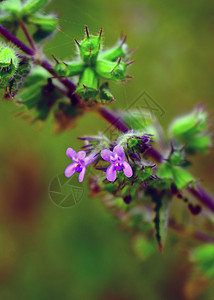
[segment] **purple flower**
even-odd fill
[[[87,165],[88,165],[94,161],[96,159],[97,155],[98,154],[91,154],[86,157],[86,152],[84,151],[80,151],[76,153],[72,148],[68,148],[66,151],[66,155],[73,160],[74,163],[70,164],[65,170],[65,176],[67,177],[71,177],[75,172],[79,172],[79,182],[81,182],[83,181]]]
[[[120,145],[118,145],[114,147],[113,152],[107,149],[101,151],[101,155],[103,159],[111,163],[111,165],[107,168],[106,173],[106,178],[110,181],[114,181],[116,178],[116,171],[121,171],[122,169],[126,177],[130,177],[134,174],[133,173],[131,166],[125,160],[125,155],[123,147]]]

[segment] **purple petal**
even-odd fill
[[[111,165],[107,168],[106,173],[106,177],[109,181],[113,182],[111,181],[115,181],[116,177],[116,170],[114,166],[115,165]]]
[[[123,162],[125,159],[125,155],[123,147],[120,145],[118,145],[114,147],[113,152],[113,153],[118,155],[121,159]]]
[[[126,177],[130,177],[134,174],[133,173],[131,166],[130,167],[129,163],[125,162],[123,164],[124,167],[123,170]]]
[[[101,157],[105,160],[109,162],[111,161],[111,158],[110,158],[112,155],[113,154],[112,151],[108,150],[109,149],[105,149],[101,151]]]
[[[85,158],[85,165],[89,165],[91,163],[96,159],[97,156],[98,155],[93,153],[89,155]]]
[[[75,172],[75,165],[77,164],[73,163],[69,165],[68,165],[66,169],[65,170],[65,176],[67,177],[71,177]]]
[[[75,151],[71,148],[67,148],[66,153],[67,156],[73,160],[73,158],[76,158],[76,154],[77,155]]]
[[[84,151],[79,151],[77,154],[77,158],[81,160],[83,160],[85,157],[86,156],[86,152]]]
[[[79,182],[82,182],[83,181],[86,169],[86,167],[83,167],[82,171],[79,173]]]

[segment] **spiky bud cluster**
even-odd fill
[[[0,85],[3,86],[8,86],[14,75],[18,66],[18,59],[16,55],[15,50],[7,46],[8,47],[4,47],[3,45],[0,45]]]
[[[85,99],[89,98],[102,103],[111,103],[114,99],[108,88],[108,83],[106,82],[100,84],[100,78],[116,81],[121,81],[127,79],[126,70],[128,65],[131,64],[121,60],[127,56],[127,46],[125,43],[126,38],[121,38],[117,44],[117,45],[106,51],[102,51],[102,28],[98,36],[90,35],[87,26],[85,26],[86,36],[81,42],[75,41],[78,48],[79,56],[76,60],[68,62],[57,62],[55,69],[56,73],[60,76],[70,77],[79,75],[79,81],[75,93]]]

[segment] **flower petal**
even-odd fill
[[[114,165],[111,165],[107,168],[106,173],[106,178],[110,181],[112,182],[115,181],[116,177],[116,170]]]
[[[75,159],[77,154],[72,148],[68,147],[70,148],[67,148],[66,153],[67,156],[73,160],[74,157]]]
[[[79,182],[82,182],[83,181],[86,170],[86,167],[83,167],[81,172],[79,174]]]
[[[69,165],[68,165],[66,169],[65,170],[65,176],[67,177],[71,177],[75,172],[75,165],[77,164],[73,163]]]
[[[86,156],[86,152],[84,151],[79,151],[77,154],[77,158],[81,160],[83,160],[85,157]]]
[[[122,163],[125,159],[125,155],[123,147],[120,145],[118,145],[114,147],[113,152],[113,153],[118,155],[121,159],[121,161]]]
[[[101,151],[101,157],[105,160],[109,162],[111,161],[111,158],[110,158],[112,155],[113,154],[112,151],[108,150],[109,149],[105,149]]]
[[[125,162],[123,164],[124,167],[123,170],[126,177],[130,177],[134,174],[133,173],[131,166],[130,167],[129,163]]]

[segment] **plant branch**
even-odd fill
[[[214,200],[203,188],[198,185],[195,187],[188,187],[188,191],[198,200],[213,212],[214,212]],[[103,118],[110,123],[116,128],[122,132],[124,133],[128,131],[129,129],[124,123],[111,112],[105,108],[102,107],[98,109],[98,111]],[[146,151],[146,155],[147,155],[154,159],[155,161],[160,163],[163,159],[163,157],[161,153],[154,148],[152,147]]]
[[[44,68],[52,75],[60,81],[64,86],[68,88],[67,96],[71,99],[72,105],[76,105],[80,103],[81,99],[74,93],[76,87],[71,81],[66,78],[61,78],[54,72],[52,65],[45,59],[41,60],[37,59],[34,62],[40,65]],[[207,207],[214,213],[214,201],[212,197],[198,185],[195,187],[189,187],[188,189],[191,194]],[[119,130],[124,133],[128,131],[129,129],[124,123],[108,110],[102,107],[98,109],[98,113],[108,122]],[[10,42],[16,46],[28,55],[33,56],[35,55],[35,50],[28,47],[16,37],[8,31],[0,24],[0,34],[6,38]],[[148,155],[158,162],[161,162],[163,158],[161,154],[155,148],[151,148],[147,150],[147,155]],[[23,27],[23,30],[30,44],[32,43],[31,37],[29,35],[27,31]],[[32,48],[35,46],[31,44]]]
[[[35,52],[35,51],[27,46],[12,34],[8,31],[1,25],[0,26],[0,34],[3,36],[10,42],[16,46],[20,49],[27,54],[31,56],[34,56]]]
[[[36,48],[36,47],[33,40],[28,32],[28,31],[24,23],[25,22],[20,21],[20,25],[29,43],[31,47],[35,52]]]

